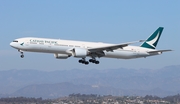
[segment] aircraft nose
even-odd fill
[[[12,47],[14,47],[14,42],[11,42],[10,45]]]
[[[10,45],[11,47],[13,44],[13,42],[11,42]]]

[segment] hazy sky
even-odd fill
[[[142,0],[0,0],[0,70],[17,69],[28,69],[51,70],[74,69],[78,68],[83,69],[98,69],[119,68],[123,67],[126,68],[151,68],[155,69],[170,65],[180,65],[180,48],[179,44],[180,36],[180,0],[148,0],[150,1]],[[139,40],[140,39],[146,39],[150,34],[156,30],[160,26],[164,27],[164,31],[157,47],[157,49],[170,49],[175,50],[172,52],[168,52],[161,55],[147,58],[135,59],[129,60],[100,58],[100,65],[91,64],[87,65],[79,64],[78,62],[79,58],[70,58],[66,60],[59,60],[54,58],[53,54],[32,53],[26,52],[24,60],[20,58],[20,53],[16,50],[10,47],[9,44],[12,41],[17,38],[30,36],[37,37],[56,38],[76,40],[93,41],[100,42],[115,43],[119,43]],[[134,45],[140,45],[139,43]]]

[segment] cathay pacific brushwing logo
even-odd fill
[[[23,46],[24,44],[24,42],[19,45]]]
[[[146,41],[146,43],[155,48],[155,46],[153,44],[158,40],[159,34],[160,33],[159,31],[155,38],[149,41]]]

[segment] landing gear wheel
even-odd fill
[[[90,63],[84,59],[86,58],[83,58],[78,61],[78,62],[83,64],[88,65]]]
[[[89,62],[93,62],[93,59],[89,59]]]
[[[82,60],[79,60],[79,63],[82,63]]]
[[[99,64],[99,61],[95,61],[95,64]]]
[[[84,64],[87,65],[90,63],[87,61],[86,60]]]
[[[95,63],[96,61],[97,60],[92,60],[92,63]]]
[[[82,60],[82,64],[85,64],[86,61]]]
[[[24,58],[24,55],[20,55],[21,58]]]
[[[97,64],[101,63],[95,59],[89,59],[89,62]]]

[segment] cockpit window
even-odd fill
[[[19,42],[16,40],[12,41],[15,42]]]

